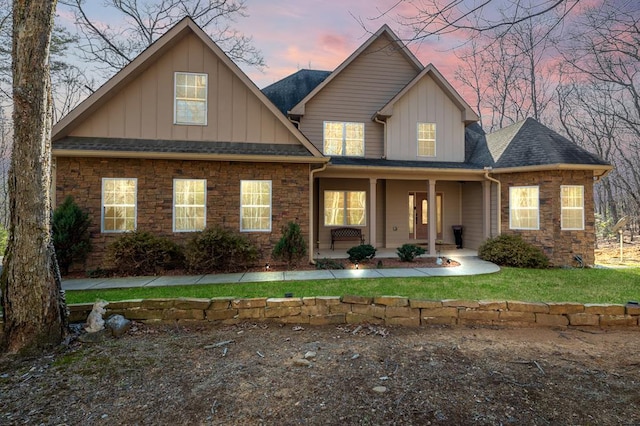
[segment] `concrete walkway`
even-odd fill
[[[64,290],[90,290],[112,288],[151,287],[184,285],[207,284],[259,282],[280,281],[296,281],[330,279],[363,278],[406,277],[453,276],[479,275],[498,272],[500,268],[495,264],[481,260],[476,257],[467,256],[456,259],[461,265],[454,267],[420,268],[359,269],[294,271],[274,272],[255,272],[183,276],[157,276],[114,278],[90,278],[63,280],[62,286]]]

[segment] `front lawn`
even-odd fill
[[[231,297],[245,298],[252,297],[282,297],[287,293],[293,293],[294,297],[321,296],[362,295],[368,296],[395,295],[418,299],[436,299],[509,300],[551,302],[604,303],[623,303],[640,300],[640,268],[620,269],[557,269],[541,270],[510,268],[503,268],[500,273],[474,276],[452,277],[390,278],[370,279],[344,279],[196,285],[168,287],[158,287],[73,291],[66,291],[67,303],[91,303],[98,299],[112,301],[136,299],[192,297],[198,298]]]

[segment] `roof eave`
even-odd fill
[[[320,164],[329,162],[329,158],[325,157],[301,156],[252,155],[230,154],[190,153],[147,152],[131,151],[80,150],[53,149],[52,153],[53,157],[71,157],[102,158],[150,159],[179,160],[223,161],[246,162],[287,163],[309,163]]]
[[[519,172],[545,171],[562,170],[592,170],[596,176],[596,172],[605,172],[605,174],[609,173],[614,167],[610,165],[586,164],[579,164],[557,163],[555,164],[533,165],[526,166],[499,168],[501,167],[494,168],[489,171],[493,174],[518,173]]]

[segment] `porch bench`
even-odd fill
[[[345,227],[343,228],[337,228],[331,229],[331,250],[334,250],[334,245],[335,241],[358,241],[362,244],[364,244],[364,237],[360,228],[355,228]]]

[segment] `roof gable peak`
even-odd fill
[[[371,33],[371,36],[361,45],[347,58],[320,84],[288,112],[292,116],[301,116],[305,114],[305,109],[306,103],[310,100],[320,91],[325,87],[378,40],[383,37],[387,37],[394,48],[404,56],[407,61],[414,67],[417,73],[423,70],[424,66],[399,38],[387,24],[383,24],[375,33]]]

